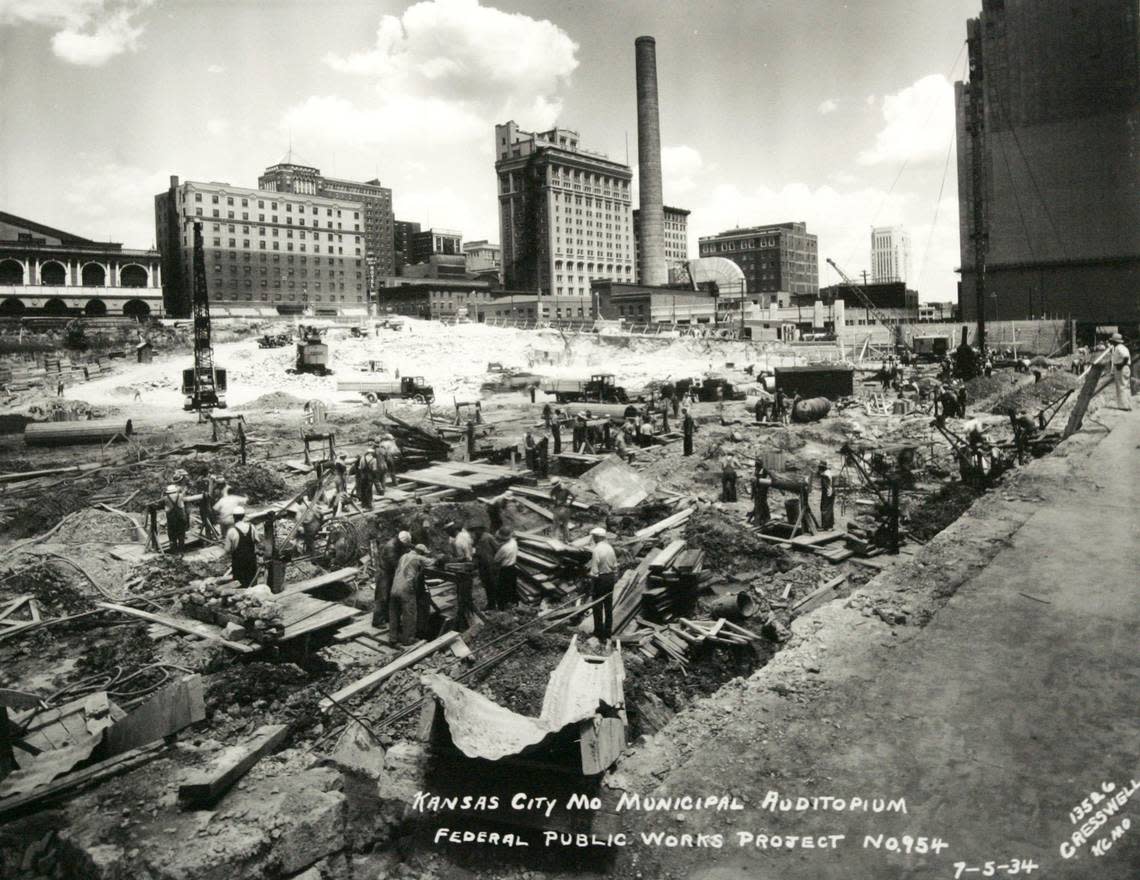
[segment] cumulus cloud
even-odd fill
[[[954,137],[955,115],[953,86],[945,76],[936,73],[923,78],[894,94],[883,97],[881,108],[884,125],[878,133],[873,147],[860,153],[857,161],[864,165],[909,161],[913,163],[942,160],[949,142]]]
[[[207,67],[207,73],[212,74],[219,74],[224,73],[226,69],[224,65],[216,64],[212,64]]]
[[[55,29],[51,42],[53,53],[63,61],[82,66],[100,66],[115,56],[136,50],[143,28],[134,22],[139,10],[152,4],[155,0],[0,0],[0,26],[12,26],[26,23]]]
[[[362,143],[381,144],[425,138],[421,143],[435,143],[441,135],[450,143],[481,138],[489,143],[492,124],[513,118],[526,128],[552,127],[563,107],[558,93],[577,66],[577,44],[554,23],[481,5],[477,0],[425,0],[409,7],[399,16],[385,15],[380,22],[373,47],[346,55],[329,54],[324,60],[333,70],[374,80],[377,98],[365,107],[338,96],[314,96],[289,109],[282,124],[321,138],[331,131],[341,138],[346,134],[334,127],[343,123]]]
[[[817,110],[822,115],[827,115],[837,110],[839,105],[835,99],[829,98],[819,104]]]

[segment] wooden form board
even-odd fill
[[[459,637],[459,632],[450,631],[427,643],[422,644],[407,651],[380,669],[343,688],[321,701],[320,708],[322,712],[327,712],[335,703],[339,703],[370,690],[401,670],[411,666],[438,650],[449,645]]]
[[[214,760],[209,768],[191,773],[179,786],[179,799],[190,804],[208,804],[213,802],[254,766],[261,757],[276,750],[286,738],[289,728],[287,724],[261,726],[246,742],[227,748]]]
[[[483,491],[499,484],[519,479],[526,471],[515,471],[507,467],[479,463],[453,462],[433,462],[429,467],[402,473],[399,478],[416,483],[471,492]]]
[[[175,733],[205,718],[204,689],[201,675],[194,674],[182,678],[158,690],[143,704],[115,723],[107,730],[105,741],[108,755],[113,756],[127,752]]]

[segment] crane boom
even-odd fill
[[[194,222],[193,227],[193,286],[192,290],[194,365],[190,377],[188,384],[184,375],[184,393],[189,393],[189,408],[200,411],[223,405],[220,396],[214,367],[211,337],[211,324],[201,222]]]
[[[836,271],[841,278],[845,287],[854,293],[863,306],[874,319],[878,323],[894,335],[896,346],[905,348],[913,353],[913,348],[904,340],[900,324],[892,325],[887,317],[872,301],[830,257],[825,261]]]

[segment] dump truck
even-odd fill
[[[543,379],[540,389],[549,394],[553,394],[559,403],[584,402],[615,403],[625,403],[629,401],[624,389],[616,385],[614,374],[595,374],[586,379]]]
[[[399,379],[349,379],[337,381],[337,390],[343,392],[358,392],[370,403],[392,399],[409,399],[419,403],[431,403],[434,399],[434,391],[432,386],[426,384],[424,378],[406,376]]]

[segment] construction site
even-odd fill
[[[213,376],[225,369],[227,384],[178,385],[192,345],[186,333],[145,364],[86,358],[31,356],[7,368],[0,571],[5,777],[0,784],[2,876],[178,877],[555,876],[586,869],[668,877],[656,847],[613,844],[652,815],[672,834],[691,830],[682,813],[628,813],[615,808],[623,796],[660,797],[671,776],[721,746],[728,719],[754,690],[808,714],[849,641],[904,644],[922,632],[970,575],[1008,542],[1006,520],[984,545],[952,535],[994,504],[1040,500],[1039,472],[1079,451],[1097,432],[1104,354],[1081,371],[1039,355],[955,381],[951,360],[812,363],[794,346],[402,322],[289,333],[288,325],[229,328],[240,339],[210,345]],[[425,556],[423,609],[413,640],[397,639],[372,614],[385,545],[403,531]],[[451,534],[483,525],[517,543],[517,603],[489,609],[486,576],[457,558]],[[245,591],[235,582],[216,502],[232,497],[258,532],[256,584]],[[599,528],[619,561],[610,638],[596,637],[587,567]],[[399,451],[387,481],[365,492],[361,458],[376,437],[393,438]],[[169,489],[186,499],[184,533],[170,534]],[[214,394],[214,408],[187,411],[183,394]],[[319,373],[298,361],[320,344]],[[717,796],[753,799],[735,782]],[[275,335],[296,336],[296,346],[264,345]],[[1044,584],[1021,601],[1048,603]],[[834,489],[828,511],[820,503],[824,480]]]
[[[557,186],[605,194],[617,229],[630,220],[629,167],[577,150],[575,131],[495,126],[502,232],[523,242],[505,274],[525,279],[538,313],[516,321],[514,296],[442,320],[401,314],[356,272],[359,310],[240,311],[218,288],[255,293],[252,252],[240,277],[235,237],[230,274],[204,238],[210,210],[219,237],[224,197],[172,186],[156,198],[157,220],[181,255],[154,254],[131,292],[157,302],[176,276],[189,312],[159,320],[138,311],[118,319],[64,301],[31,316],[10,303],[0,323],[0,880],[433,880],[607,876],[637,880],[860,880],[1012,876],[1128,880],[1140,864],[1134,819],[1140,728],[1136,723],[1137,422],[1127,321],[1046,317],[1046,309],[987,323],[986,184],[980,162],[962,166],[971,261],[959,268],[974,314],[934,325],[888,315],[833,261],[839,298],[798,324],[783,290],[761,296],[727,257],[667,262],[664,202],[654,37],[636,38],[638,264],[598,282],[579,261],[575,319],[553,320],[540,303],[575,265],[536,256],[555,237],[533,200]],[[240,189],[238,211],[260,195],[283,201],[288,243],[343,240],[330,196],[307,217],[274,191]],[[980,152],[986,117],[978,91],[959,121]],[[45,287],[43,268],[10,260],[11,287]],[[535,170],[561,148],[567,163],[601,172]],[[971,43],[964,92],[980,87],[977,46]],[[338,244],[336,265],[362,265]],[[682,267],[690,287],[667,286]]]

